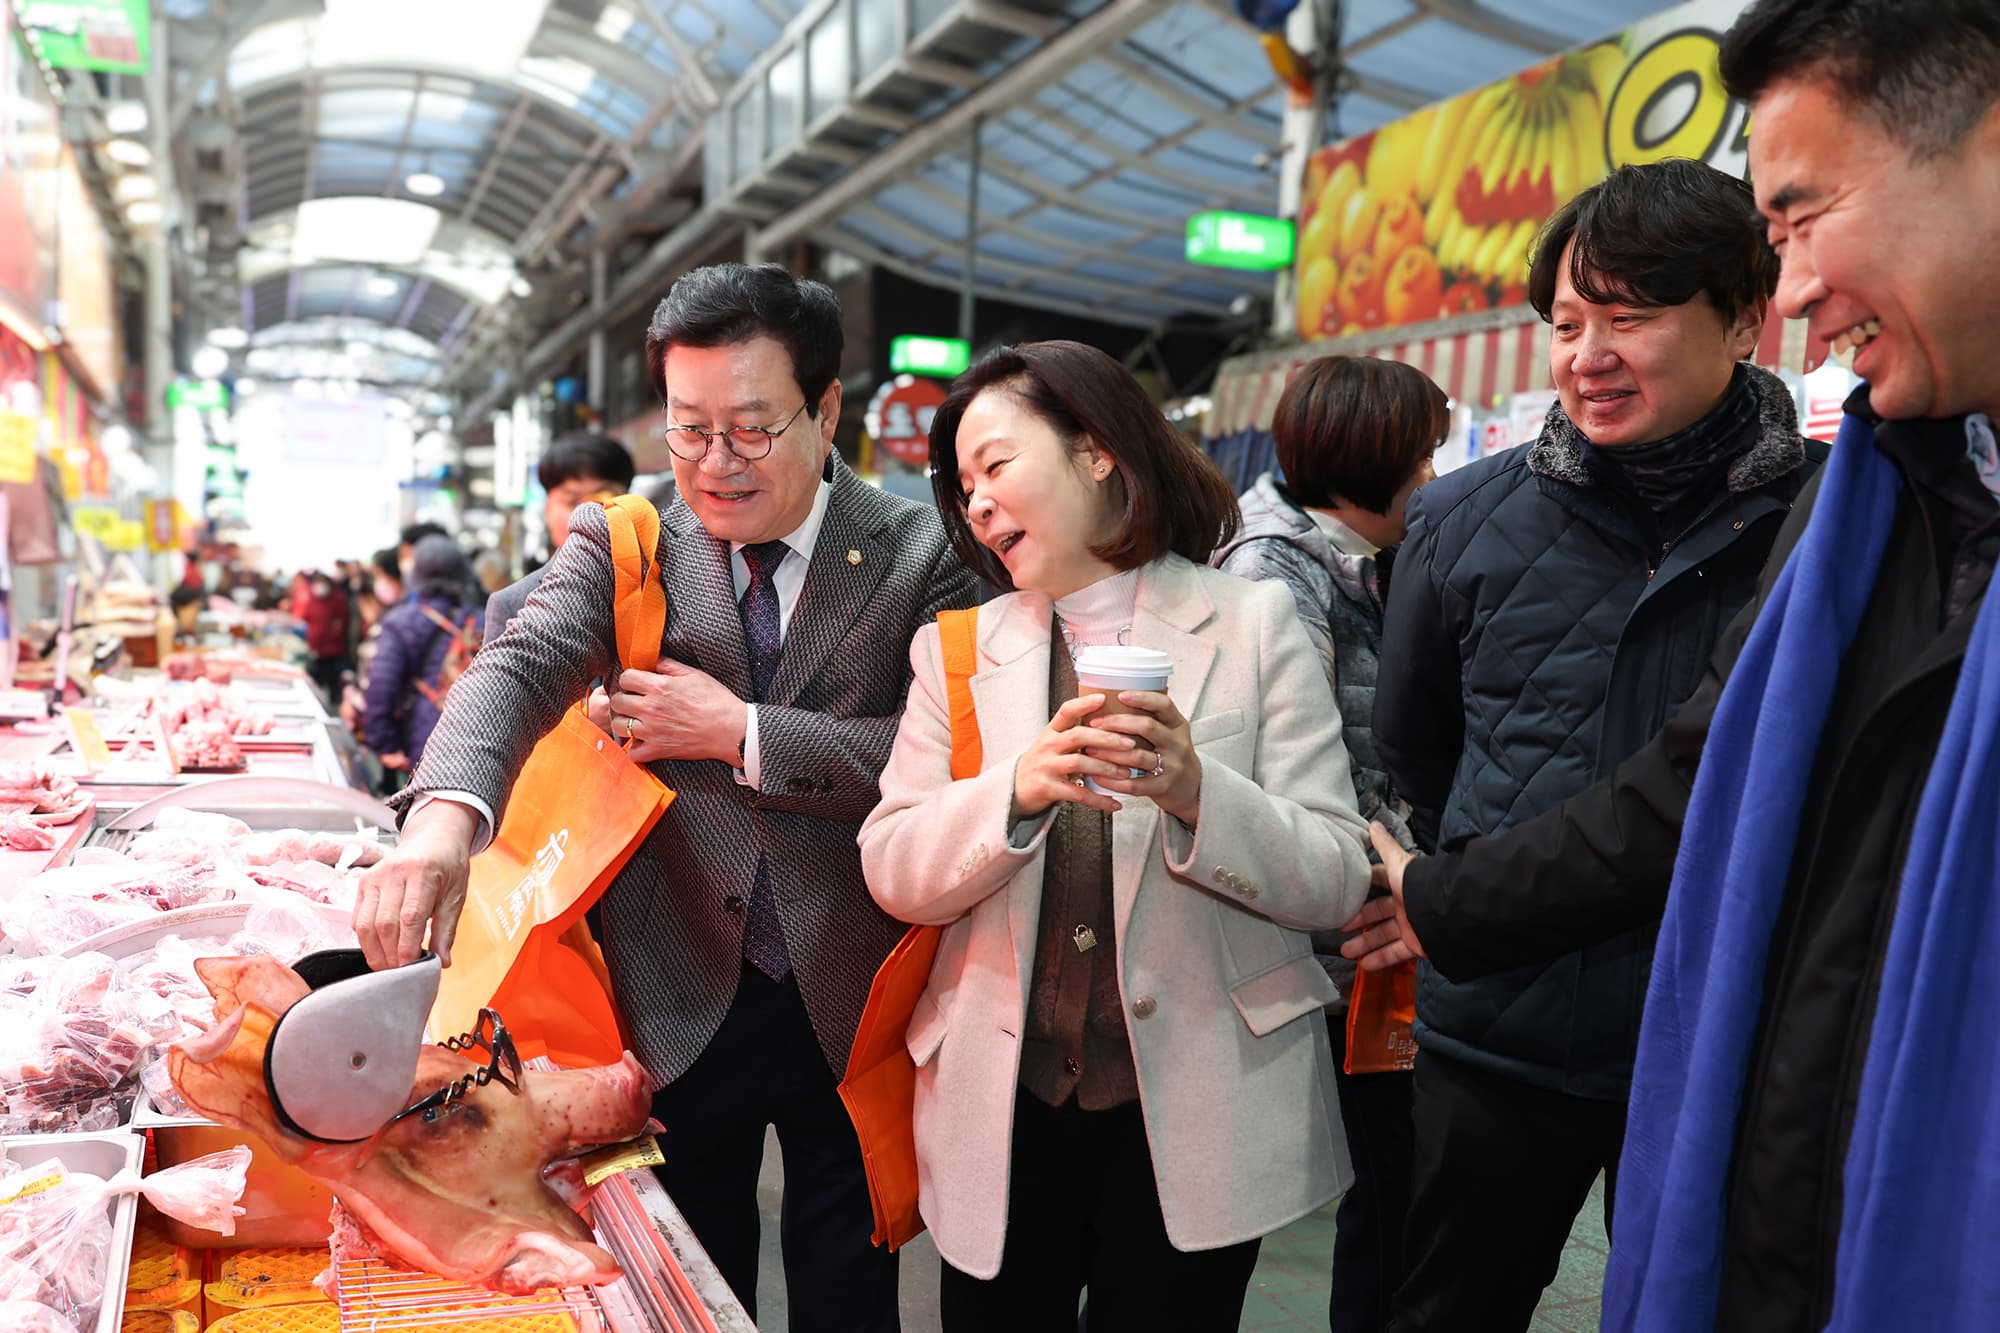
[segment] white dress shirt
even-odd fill
[[[812,507],[803,523],[780,539],[789,548],[772,579],[779,602],[781,644],[786,635],[804,584],[829,501],[831,485],[823,480],[818,486]],[[434,800],[450,800],[474,810],[481,819],[470,849],[475,856],[491,842],[496,825],[495,814],[485,801],[469,792],[442,790],[421,795],[412,807],[412,815]],[[744,767],[733,771],[739,784],[760,789],[761,765],[757,721],[757,705],[748,703],[744,749]],[[750,574],[742,543],[732,542],[730,565],[738,605],[749,586]]]

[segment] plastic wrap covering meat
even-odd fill
[[[77,1325],[47,1306],[36,1302],[0,1299],[0,1326],[12,1333],[79,1333]],[[0,1276],[0,1289],[5,1287],[5,1278]]]
[[[101,955],[85,954],[75,958],[27,961],[0,974],[0,1011],[12,1020],[0,1031],[0,1133],[33,1133],[110,1128],[122,1120],[121,1097],[128,1097],[141,1064],[153,1048],[179,1040],[187,1029],[169,1001],[156,993],[122,983],[114,963]]]
[[[251,1154],[249,1148],[239,1147],[181,1164],[142,1179],[136,1172],[122,1172],[108,1179],[68,1169],[56,1158],[25,1168],[0,1164],[0,1299],[42,1307],[77,1329],[93,1327],[106,1296],[105,1277],[112,1269],[113,1224],[107,1204],[122,1195],[141,1194],[164,1214],[191,1225],[232,1235]],[[34,1324],[6,1323],[9,1333]]]
[[[157,912],[232,897],[237,885],[247,882],[238,869],[224,877],[220,868],[141,862],[113,853],[99,852],[78,856],[72,864],[23,879],[8,889],[0,887],[0,931],[19,953],[59,953],[104,930],[148,919]]]
[[[0,805],[46,813],[67,807],[75,803],[80,789],[73,780],[53,773],[42,764],[17,761],[0,762]]]
[[[0,815],[0,847],[16,851],[50,851],[57,845],[56,834],[27,815],[11,814]]]
[[[248,835],[241,841],[242,853],[247,864],[253,867],[285,863],[315,862],[338,869],[367,868],[382,859],[388,848],[371,832],[344,836],[329,832],[288,829]]]

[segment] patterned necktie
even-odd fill
[[[789,551],[781,540],[745,546],[741,551],[751,577],[739,606],[745,631],[753,689],[756,698],[762,700],[776,674],[782,653],[781,612],[773,576]],[[781,980],[792,971],[765,859],[760,856],[747,912],[743,948],[745,957],[773,981]]]

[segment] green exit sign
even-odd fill
[[[228,407],[227,389],[222,383],[212,380],[199,381],[177,380],[168,385],[166,393],[167,406],[171,410],[187,407],[203,411],[224,410]]]
[[[969,367],[971,356],[969,343],[962,339],[907,335],[892,338],[890,353],[890,368],[893,373],[905,373],[941,377],[951,377],[961,374]]]
[[[1210,210],[1190,217],[1187,223],[1185,257],[1189,262],[1208,266],[1253,270],[1277,270],[1292,265],[1295,246],[1295,224],[1288,220],[1252,214]]]

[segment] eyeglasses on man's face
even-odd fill
[[[474,1032],[439,1043],[445,1048],[487,1057],[485,1062],[463,1076],[452,1080],[394,1116],[383,1126],[385,1130],[405,1119],[420,1115],[426,1123],[433,1123],[452,1113],[473,1089],[497,1081],[511,1093],[519,1094],[522,1078],[522,1062],[511,1036],[496,1011],[490,1008],[482,1008]]]
[[[783,424],[774,427],[738,426],[716,431],[676,424],[667,425],[664,432],[668,446],[675,456],[687,462],[698,463],[706,458],[714,441],[724,441],[726,450],[742,461],[755,461],[769,455],[776,438],[788,430],[809,405],[803,403]]]

